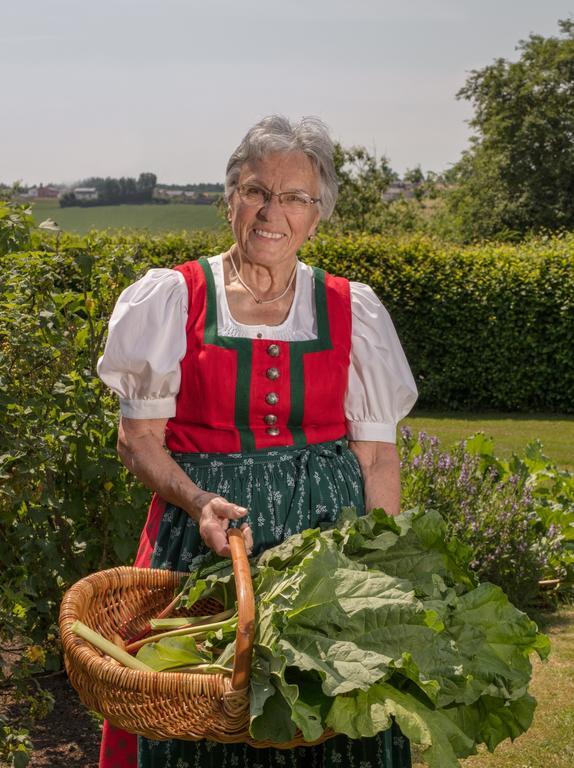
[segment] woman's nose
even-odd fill
[[[278,197],[275,195],[269,195],[267,201],[263,203],[258,212],[258,213],[266,218],[271,214],[278,211],[282,214],[283,210]]]

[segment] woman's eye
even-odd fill
[[[289,203],[296,203],[304,205],[307,203],[307,199],[303,196],[299,194],[295,193],[284,193],[283,198],[284,202]]]

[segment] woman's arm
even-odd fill
[[[358,459],[363,477],[366,511],[368,512],[375,508],[382,508],[390,515],[398,515],[400,511],[400,461],[396,445],[392,443],[373,441],[349,441],[349,446]]]
[[[200,534],[205,543],[219,555],[230,556],[226,533],[230,520],[238,520],[245,516],[248,510],[230,502],[215,494],[203,491],[192,481],[164,449],[164,436],[167,419],[132,419],[121,417],[119,426],[117,447],[119,456],[126,467],[145,485],[157,493],[162,499],[184,509],[192,519],[198,522]],[[246,546],[249,552],[253,545],[251,531],[245,523],[241,528],[244,532]]]

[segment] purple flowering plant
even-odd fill
[[[501,586],[516,605],[525,608],[539,595],[541,581],[554,580],[564,589],[574,585],[574,474],[557,469],[543,454],[539,441],[529,444],[523,454],[506,461],[495,456],[492,440],[479,433],[457,444],[447,451],[442,449],[437,438],[421,432],[416,437],[409,428],[402,428],[400,443],[403,509],[419,506],[437,510],[445,518],[451,536],[472,550],[471,567],[481,581],[489,581]]]

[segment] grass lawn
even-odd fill
[[[424,431],[439,438],[444,448],[479,431],[494,439],[495,450],[498,455],[505,458],[514,453],[521,453],[527,444],[537,438],[543,443],[545,454],[558,465],[569,470],[574,470],[574,416],[565,416],[550,414],[479,413],[416,411],[414,415],[407,417],[400,425],[407,425],[414,431]]]
[[[164,205],[130,205],[60,208],[57,199],[35,202],[32,207],[33,218],[36,225],[48,218],[54,219],[63,230],[85,235],[92,229],[113,229],[148,230],[153,233],[219,229],[223,226],[223,222],[215,207],[210,205],[197,205],[172,203]]]

